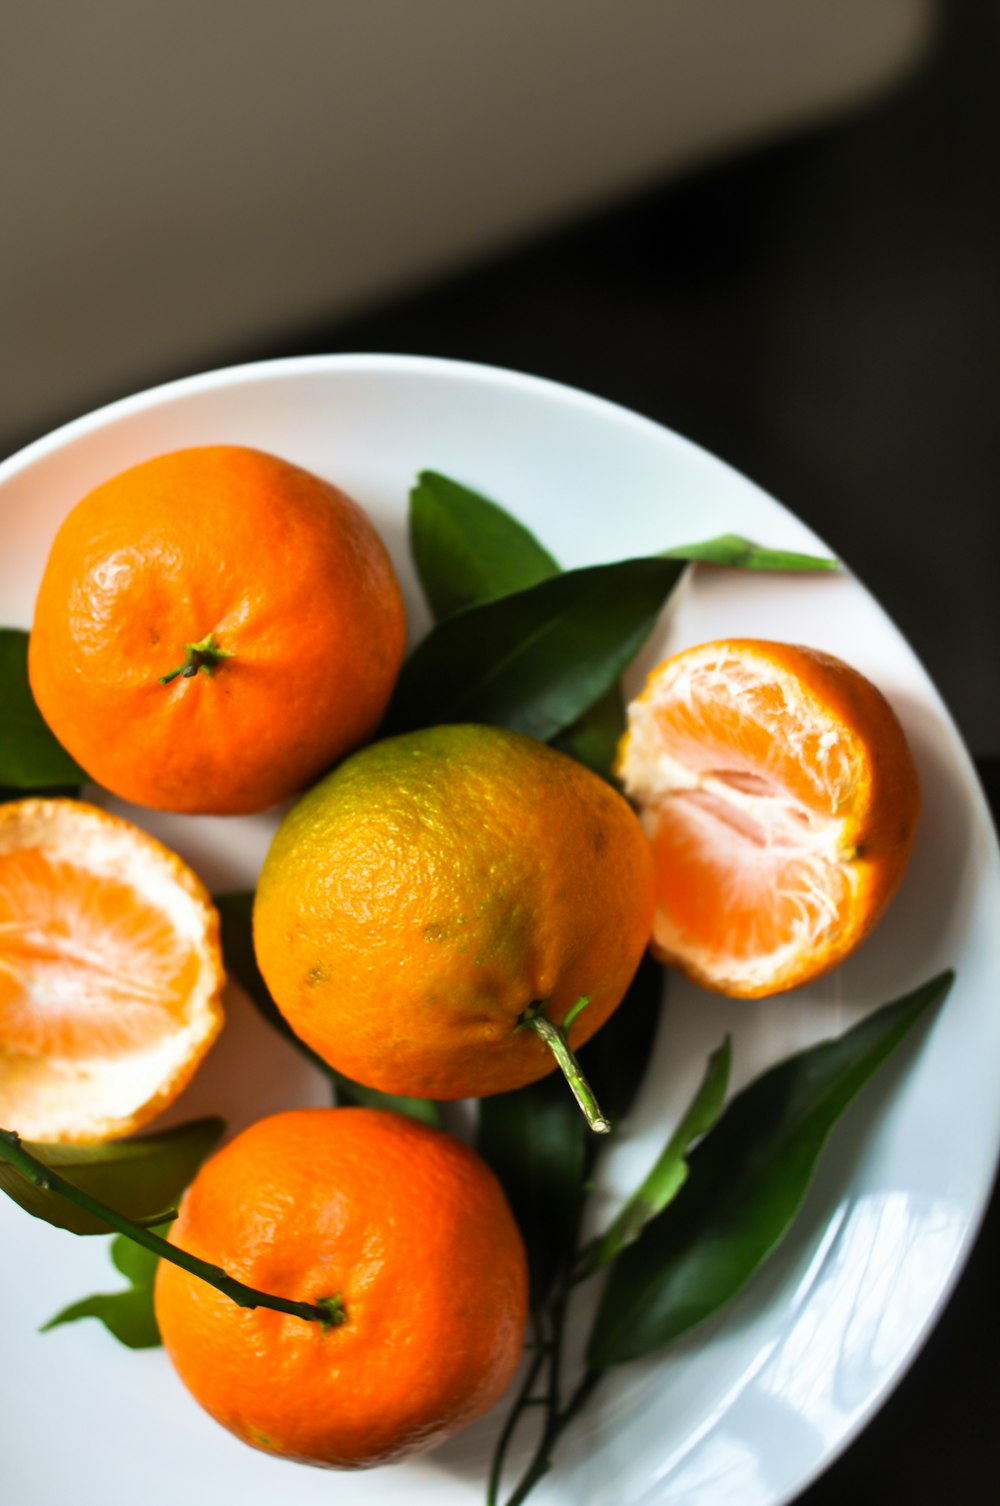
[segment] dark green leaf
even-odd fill
[[[236,980],[269,1024],[300,1048],[321,1071],[328,1071],[326,1064],[300,1041],[274,1002],[258,966],[253,941],[253,918],[254,892],[248,891],[214,894],[213,900],[220,917],[220,932],[224,963],[227,975]]]
[[[410,545],[434,619],[440,621],[461,609],[526,589],[561,572],[557,563],[526,528],[498,505],[439,473],[423,471],[410,495]],[[621,689],[616,685],[555,741],[559,748],[605,778],[610,778],[617,746],[626,726]]]
[[[647,1223],[673,1201],[688,1177],[687,1153],[693,1143],[710,1130],[721,1112],[728,1084],[731,1058],[730,1040],[727,1035],[722,1046],[710,1056],[703,1079],[692,1101],[648,1175],[628,1200],[605,1234],[596,1239],[583,1255],[578,1270],[579,1277],[589,1275],[610,1263],[626,1247],[635,1241]]]
[[[663,557],[692,561],[698,561],[748,570],[797,571],[819,572],[837,570],[838,564],[834,559],[787,551],[774,550],[759,546],[739,535],[727,534],[700,543],[678,546],[663,551]]]
[[[174,1207],[197,1170],[219,1140],[226,1126],[220,1118],[204,1118],[160,1133],[127,1140],[82,1146],[24,1142],[24,1149],[75,1186],[135,1222],[147,1225]],[[0,1158],[0,1188],[31,1215],[78,1234],[108,1234],[106,1223],[76,1207],[58,1194],[35,1186]]]
[[[15,788],[11,786],[0,785],[0,804],[21,800],[34,797],[76,799],[80,798],[81,791],[79,785],[63,785],[36,787]]]
[[[158,1260],[152,1253],[129,1239],[119,1235],[112,1240],[110,1251],[114,1265],[130,1282],[130,1287],[110,1293],[95,1295],[67,1306],[46,1323],[40,1331],[45,1332],[63,1324],[91,1316],[99,1319],[120,1342],[133,1349],[155,1347],[162,1343],[154,1311],[153,1286]]]
[[[562,1075],[558,1072],[515,1092],[492,1096],[480,1101],[477,1146],[503,1185],[527,1244],[533,1305],[541,1306],[559,1274],[567,1274],[573,1261],[589,1172],[601,1140],[590,1133]],[[649,1062],[663,986],[663,970],[648,954],[643,960],[624,999],[605,1025],[576,1053],[606,1115],[616,1128],[629,1108]]]
[[[927,1010],[943,1001],[954,977],[948,972],[872,1014],[841,1037],[801,1053],[773,1067],[740,1093],[691,1155],[689,1179],[676,1200],[646,1226],[638,1240],[616,1259],[600,1302],[588,1348],[588,1363],[598,1369],[644,1355],[665,1345],[710,1316],[734,1296],[784,1236],[804,1198],[821,1151],[831,1129],[860,1089]]]
[[[436,1127],[441,1126],[441,1116],[437,1104],[432,1100],[386,1094],[359,1084],[330,1066],[297,1036],[274,1002],[258,966],[253,944],[252,919],[254,896],[252,892],[239,892],[213,896],[219,913],[223,954],[227,973],[235,979],[267,1022],[293,1043],[312,1064],[329,1078],[334,1087],[337,1101],[376,1107],[403,1114]]]
[[[547,742],[574,722],[610,690],[643,643],[684,567],[681,562],[661,559],[638,559],[566,572],[529,589],[461,612],[433,629],[403,666],[385,728],[392,733],[441,723],[476,722],[507,726]]]
[[[440,621],[469,606],[524,589],[558,573],[557,563],[524,526],[494,502],[441,474],[429,470],[421,472],[410,494],[410,545],[421,583],[435,619]]]
[[[611,689],[573,724],[551,741],[553,746],[579,761],[606,780],[611,780],[619,743],[626,729],[626,717],[624,701],[620,686],[616,683]]]
[[[477,1148],[501,1182],[525,1241],[528,1258],[532,1307],[538,1310],[559,1274],[566,1271],[573,1258],[584,1198],[589,1129],[561,1074],[557,1072],[520,1090],[484,1098],[480,1103]]]
[[[327,1070],[335,1085],[337,1102],[341,1104],[350,1104],[371,1107],[401,1114],[436,1128],[442,1128],[442,1118],[438,1104],[433,1100],[401,1095],[390,1094],[361,1084],[328,1066]]]
[[[40,790],[55,786],[77,785],[87,777],[53,735],[39,712],[30,688],[27,668],[28,634],[18,629],[0,628],[0,780],[0,784],[20,790]]]
[[[580,1063],[606,1117],[617,1127],[629,1111],[647,1070],[653,1049],[667,974],[664,968],[647,952],[642,959],[623,1000],[607,1022],[577,1053]],[[601,1143],[590,1136],[588,1142],[592,1149]]]

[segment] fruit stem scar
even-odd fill
[[[612,1127],[610,1122],[604,1115],[576,1057],[570,1047],[564,1030],[541,1012],[542,1005],[537,1003],[528,1006],[521,1016],[518,1026],[531,1029],[551,1050],[573,1093],[590,1129],[596,1133],[608,1133]],[[574,1017],[584,1005],[577,1001],[570,1013]]]
[[[330,1297],[316,1297],[316,1306],[324,1311],[325,1316],[319,1319],[323,1332],[327,1332],[330,1328],[338,1326],[345,1322],[347,1315],[341,1293],[337,1292]]]
[[[182,664],[167,674],[159,677],[159,683],[168,684],[179,676],[187,679],[194,678],[201,669],[211,678],[222,661],[234,657],[233,651],[221,648],[215,641],[214,632],[210,632],[201,641],[185,644],[185,658]]]
[[[340,1294],[311,1303],[299,1302],[258,1291],[231,1276],[220,1267],[210,1264],[170,1243],[147,1228],[112,1209],[62,1177],[26,1150],[15,1131],[0,1129],[0,1157],[34,1187],[56,1194],[153,1253],[211,1285],[239,1306],[247,1308],[265,1307],[320,1324],[324,1330],[344,1322],[346,1315]]]

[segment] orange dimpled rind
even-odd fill
[[[329,1328],[262,1308],[240,1309],[218,1291],[166,1262],[160,1262],[155,1292],[157,1318],[169,1357],[192,1395],[219,1423],[256,1448],[297,1460],[341,1469],[389,1463],[436,1446],[495,1404],[513,1376],[521,1353],[527,1301],[526,1261],[522,1241],[497,1180],[473,1150],[437,1130],[377,1109],[296,1110],[257,1122],[205,1165],[185,1197],[170,1239],[252,1286],[298,1301],[340,1296],[344,1321]]]
[[[392,691],[406,642],[402,596],[387,552],[367,514],[336,486],[277,457],[241,446],[213,445],[171,452],[133,466],[94,489],[71,510],[56,535],[38,592],[29,649],[29,673],[35,699],[56,736],[93,779],[123,798],[148,807],[196,813],[239,814],[263,810],[297,791],[374,732]]]
[[[637,819],[622,796],[582,765],[522,734],[484,726],[445,726],[382,741],[355,755],[306,795],[283,821],[262,869],[253,916],[257,957],[276,1003],[297,1033],[337,1070],[384,1092],[448,1099],[504,1092],[537,1079],[555,1068],[549,1048],[519,1022],[527,1007],[540,1002],[557,1025],[582,995],[590,999],[570,1028],[574,1048],[592,1036],[621,1001],[648,942],[653,910],[652,855]]]

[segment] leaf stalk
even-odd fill
[[[521,1018],[521,1025],[532,1030],[550,1048],[572,1091],[590,1129],[596,1133],[605,1134],[611,1130],[611,1123],[602,1113],[594,1092],[569,1044],[565,1031],[540,1011],[540,1006],[527,1009]]]
[[[59,1195],[149,1251],[211,1285],[236,1304],[249,1309],[264,1307],[309,1321],[319,1322],[324,1331],[345,1321],[346,1313],[340,1294],[319,1298],[313,1303],[301,1302],[262,1292],[234,1278],[220,1267],[210,1264],[170,1243],[148,1229],[112,1209],[62,1177],[26,1150],[16,1132],[0,1128],[0,1157],[36,1187]]]

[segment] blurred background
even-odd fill
[[[1000,552],[1000,450],[993,407],[1000,384],[999,7],[979,0],[300,0],[40,1],[6,8],[0,53],[0,158],[4,195],[0,249],[0,456],[101,403],[193,371],[273,356],[355,350],[427,353],[515,367],[590,389],[680,430],[751,476],[811,525],[878,596],[929,667],[996,798],[1000,729],[1000,621],[992,575]],[[1000,1214],[994,1205],[966,1278],[914,1371],[866,1434],[801,1499],[808,1506],[877,1500],[991,1502],[1000,1498],[993,1450],[1000,1346]]]

